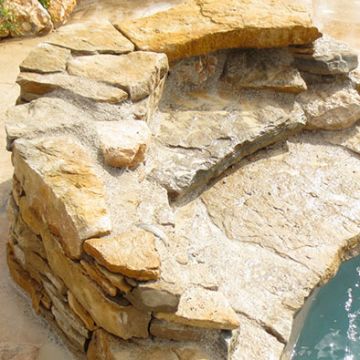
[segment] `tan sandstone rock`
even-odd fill
[[[81,320],[87,329],[91,331],[95,330],[96,327],[94,322],[87,310],[79,303],[73,294],[69,291],[67,293],[67,298],[69,306],[72,310]]]
[[[96,324],[111,333],[124,339],[128,339],[134,337],[144,338],[148,336],[148,326],[150,319],[150,314],[141,312],[131,306],[123,306],[107,299],[97,285],[84,273],[81,265],[69,259],[63,252],[57,239],[48,233],[43,233],[43,239],[50,267],[56,275],[60,277],[77,300],[89,313]]]
[[[180,324],[203,328],[214,329],[236,329],[239,325],[238,317],[225,298],[221,293],[199,288],[193,288],[188,290],[182,295],[177,312],[175,314],[161,313],[156,313],[155,317],[159,319]]]
[[[142,121],[128,121],[111,122],[99,122],[96,127],[100,143],[100,147],[106,164],[115,167],[125,167],[134,168],[145,160],[145,154],[150,141],[150,132],[146,123]]]
[[[43,43],[34,48],[20,65],[20,69],[22,72],[27,71],[29,72],[46,73],[62,72],[66,70],[66,65],[68,60],[71,56],[70,50],[60,47],[50,45],[50,44]]]
[[[55,28],[56,28],[64,24],[67,20],[71,14],[75,7],[77,3],[77,0],[50,0],[47,10],[51,17],[52,22]]]
[[[128,92],[130,98],[134,101],[142,100],[153,92],[161,80],[166,74],[168,70],[168,63],[166,55],[149,52],[139,51],[119,56],[111,55],[104,55],[84,56],[72,59],[68,63],[68,72],[72,75],[82,76],[91,79],[104,82],[118,87]]]
[[[44,222],[53,233],[59,237],[67,254],[74,258],[80,257],[82,250],[82,242],[87,238],[104,235],[110,231],[111,227],[105,203],[103,184],[96,174],[86,150],[71,139],[66,137],[55,137],[42,140],[30,141],[18,140],[14,148],[13,156],[16,174],[25,191],[27,204],[33,213]]]
[[[351,127],[354,123],[360,119],[360,94],[353,88],[352,83],[336,82],[331,84],[325,83],[312,85],[307,92],[299,95],[297,99],[302,106],[308,119],[306,127],[310,129],[337,130]]]
[[[128,98],[128,94],[124,91],[115,87],[99,82],[93,80],[65,74],[41,74],[21,72],[16,81],[20,86],[21,90],[20,96],[23,101],[31,101],[39,97],[58,89],[68,91],[72,94],[77,95],[96,102],[102,102],[114,104],[120,103]]]
[[[94,257],[99,263],[112,272],[122,274],[126,276],[140,280],[148,280],[157,279],[160,274],[160,259],[155,247],[155,236],[149,232],[139,229],[134,229],[114,237],[94,239],[87,240],[84,244],[84,249],[86,253]]]
[[[98,23],[90,23],[72,24],[60,29],[55,33],[51,35],[47,42],[56,45],[69,49],[73,52],[77,53],[88,54],[102,53],[105,54],[121,54],[130,52],[134,50],[134,45],[109,23]]]
[[[41,35],[45,34],[49,32],[53,29],[53,25],[49,14],[37,0],[4,0],[4,6],[12,13],[13,19],[13,27],[10,31],[11,36],[22,36]]]
[[[187,57],[204,54],[224,48],[260,48],[283,47],[288,45],[310,43],[321,35],[312,23],[310,16],[301,5],[297,4],[290,0],[280,2],[271,0],[262,0],[246,1],[228,0],[220,2],[216,0],[189,0],[166,11],[147,17],[133,20],[121,21],[115,24],[139,49],[166,53],[171,61]]]

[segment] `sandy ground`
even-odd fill
[[[19,93],[19,89],[15,82],[18,72],[18,66],[36,44],[42,42],[45,38],[37,38],[9,41],[0,43],[0,342],[25,343],[35,344],[41,348],[39,360],[72,360],[73,358],[65,349],[57,337],[52,334],[45,323],[33,314],[29,301],[14,287],[10,280],[6,266],[5,251],[5,245],[7,238],[6,204],[11,184],[11,178],[12,170],[9,153],[5,151],[5,136],[3,120],[3,115],[7,108],[15,103]],[[314,0],[313,9],[316,21],[323,30],[340,39],[344,39],[360,52],[360,0],[346,0],[346,7],[343,1],[335,0]],[[79,22],[130,17],[144,16],[169,7],[169,2],[148,0],[104,0],[100,1],[88,0],[83,0],[81,8],[74,15],[70,22]],[[181,0],[172,0],[170,4],[176,4]]]

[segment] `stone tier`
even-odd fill
[[[360,228],[359,191],[360,172],[359,143],[360,96],[356,90],[356,73],[349,73],[358,65],[350,49],[327,38],[305,45],[318,37],[317,31],[300,8],[281,3],[288,17],[279,10],[279,29],[259,27],[263,42],[251,46],[271,49],[219,49],[217,39],[222,32],[227,40],[231,21],[238,24],[236,16],[222,23],[215,2],[209,1],[196,7],[213,24],[207,36],[197,35],[194,46],[185,41],[191,52],[177,50],[177,44],[166,44],[165,55],[156,48],[142,48],[125,30],[146,23],[141,29],[160,34],[148,25],[156,20],[161,28],[181,6],[147,19],[115,26],[105,23],[89,32],[85,26],[67,27],[36,48],[22,64],[18,82],[21,88],[19,104],[7,112],[7,140],[14,167],[13,189],[8,207],[11,226],[8,247],[8,265],[13,279],[31,298],[35,311],[57,326],[75,352],[92,360],[125,359],[230,360],[279,358],[290,337],[294,317],[313,289],[333,277],[342,260],[358,253]],[[266,31],[277,36],[284,30],[285,43],[273,41]],[[240,39],[246,35],[246,27],[230,30]],[[167,55],[185,57],[169,67]],[[252,2],[258,6],[274,4],[266,0]],[[240,43],[229,41],[228,48],[240,47]],[[195,57],[200,49],[214,52]],[[223,8],[230,12],[232,1]],[[209,7],[214,15],[208,18]]]

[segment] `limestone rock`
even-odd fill
[[[141,121],[130,121],[106,122],[98,123],[96,126],[100,143],[100,147],[106,164],[115,167],[126,167],[133,168],[145,160],[145,153],[149,144],[151,134],[147,125]]]
[[[180,297],[183,292],[181,288],[173,284],[169,284],[161,280],[156,282],[148,282],[139,284],[130,292],[125,297],[136,307],[144,311],[169,312],[176,312],[178,308]]]
[[[87,329],[91,331],[95,330],[96,327],[93,320],[89,314],[86,310],[77,300],[73,294],[69,291],[67,293],[67,298],[69,305],[69,306],[74,313],[79,317]]]
[[[357,68],[358,64],[358,55],[349,48],[347,44],[337,41],[328,36],[325,36],[315,41],[312,54],[307,54],[294,52],[295,60],[294,64],[299,70],[322,75],[329,75],[346,74]]]
[[[110,23],[105,22],[103,23],[90,23],[72,24],[60,29],[55,33],[51,35],[47,42],[51,44],[57,45],[71,50],[72,52],[84,54],[94,54],[98,53],[107,54],[121,54],[130,52],[134,50],[134,45],[125,37],[113,27]],[[66,0],[70,2],[74,0]]]
[[[63,252],[58,242],[58,240],[48,233],[43,233],[43,239],[50,267],[56,275],[60,277],[77,300],[89,313],[96,324],[111,333],[124,339],[135,337],[143,338],[148,336],[148,326],[150,319],[150,314],[144,313],[137,310],[131,306],[122,306],[114,302],[107,299],[98,287],[83,271],[81,265],[69,259]]]
[[[39,353],[39,347],[31,344],[22,344],[8,343],[0,342],[0,359],[3,360],[37,360]]]
[[[179,341],[200,341],[204,335],[204,329],[197,328],[179,324],[172,323],[165,321],[153,319],[150,326],[150,331],[151,335],[164,339]]]
[[[162,52],[166,53],[171,61],[187,57],[199,55],[226,48],[260,48],[285,47],[289,45],[310,43],[321,35],[312,23],[310,16],[303,7],[289,0],[280,3],[269,0],[242,1],[232,0],[227,0],[220,3],[216,0],[189,0],[166,11],[157,13],[152,16],[133,20],[121,21],[115,24],[139,49],[149,51]]]
[[[22,63],[20,65],[20,70],[24,72],[24,71],[41,73],[47,73],[62,72],[66,70],[66,64],[68,60],[71,56],[70,50],[63,48],[44,43],[42,43],[32,50]]]
[[[48,5],[47,10],[51,17],[52,22],[55,28],[56,28],[65,23],[71,14],[75,7],[77,3],[77,0],[50,0],[49,7]]]
[[[210,180],[220,175],[224,170],[244,157],[260,149],[284,138],[301,129],[305,123],[305,117],[302,110],[294,101],[292,97],[279,100],[278,95],[246,93],[232,93],[228,105],[226,98],[220,100],[225,102],[224,110],[216,110],[216,94],[211,94],[206,97],[207,103],[201,105],[200,110],[176,111],[159,115],[159,130],[156,137],[157,142],[153,149],[154,154],[149,158],[149,167],[153,167],[152,176],[167,189],[172,200],[177,200],[195,191],[201,191]],[[191,104],[187,103],[186,107],[191,108]],[[190,92],[188,100],[192,100]],[[196,93],[192,97],[196,100]],[[243,109],[240,104],[244,104]]]
[[[177,312],[175,314],[161,313],[156,313],[155,317],[159,319],[180,324],[203,328],[214,329],[235,329],[240,325],[236,314],[225,298],[221,293],[199,288],[193,288],[188,290],[182,295]]]
[[[165,76],[168,70],[168,64],[166,55],[149,52],[138,51],[128,54],[119,56],[111,55],[104,55],[84,56],[72,59],[68,63],[68,72],[72,75],[80,76],[104,82],[118,87],[128,92],[129,96],[133,101],[137,101],[143,99],[152,93],[159,83],[161,79]]]
[[[299,93],[305,91],[307,87],[305,82],[302,78],[299,71],[292,65],[293,59],[286,49],[267,49],[265,50],[253,50],[235,51],[229,54],[226,64],[224,76],[224,80],[232,85],[235,89],[246,88],[271,89],[282,92]]]
[[[147,280],[158,279],[160,272],[160,259],[155,247],[155,236],[149,232],[139,229],[134,229],[114,237],[91,239],[84,242],[84,249],[86,253],[95,258],[97,262],[112,272],[122,274],[126,276],[140,280]]]
[[[126,343],[112,336],[101,329],[96,330],[91,341],[87,355],[89,360],[149,360],[147,359],[156,360],[211,360],[216,358],[198,346],[181,343],[178,344],[170,343],[157,344],[151,341],[133,342]]]
[[[4,6],[12,13],[13,19],[13,28],[10,32],[11,36],[20,36],[43,35],[51,31],[53,27],[50,16],[48,13],[37,0],[4,0]]]
[[[128,94],[124,91],[115,87],[96,81],[66,74],[46,74],[27,73],[23,72],[18,77],[16,82],[20,85],[21,91],[20,96],[22,100],[31,101],[37,98],[55,90],[61,89],[96,102],[103,102],[116,104],[128,99]]]
[[[109,232],[111,228],[110,222],[105,203],[105,196],[102,182],[96,174],[86,150],[68,137],[55,137],[42,140],[26,141],[17,139],[13,152],[15,172],[24,189],[29,208],[59,237],[66,252],[70,257],[79,258],[82,252],[82,241],[91,237],[104,235]]]
[[[315,84],[311,86],[307,92],[299,95],[297,99],[303,108],[307,117],[307,129],[338,130],[351,127],[354,123],[360,119],[360,96],[350,83],[336,82],[331,84]]]

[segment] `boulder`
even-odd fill
[[[168,10],[147,17],[116,22],[115,26],[133,42],[139,50],[161,52],[166,53],[171,61],[192,56],[201,55],[221,49],[238,48],[261,48],[284,47],[291,45],[309,43],[317,39],[320,35],[319,31],[313,24],[310,16],[302,6],[290,0],[275,2],[271,0],[254,0],[250,2],[245,0],[227,0],[220,2],[216,0],[188,0]]]

